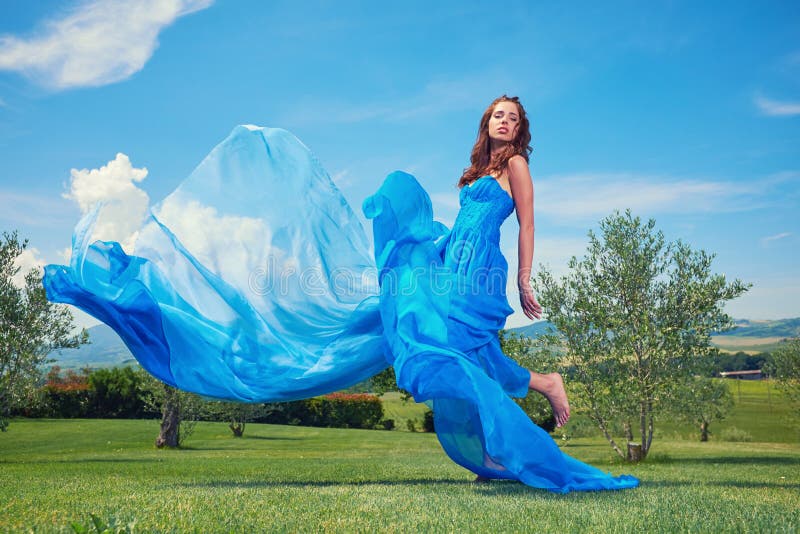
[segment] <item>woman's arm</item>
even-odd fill
[[[520,156],[513,156],[508,163],[508,178],[515,205],[515,209],[520,228],[518,243],[518,269],[517,282],[520,293],[520,300],[524,313],[531,319],[541,317],[541,307],[535,297],[531,288],[530,282],[534,248],[534,197],[533,184],[528,165],[524,158]]]

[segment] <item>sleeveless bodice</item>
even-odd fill
[[[499,245],[500,226],[513,211],[514,203],[510,196],[500,185],[494,177],[487,175],[462,188],[460,192],[460,204],[461,208],[453,228],[454,232],[468,232],[481,235],[492,244]]]
[[[445,265],[460,275],[474,278],[477,270],[479,275],[487,270],[495,271],[495,281],[504,284],[507,263],[500,250],[500,226],[513,211],[514,203],[509,195],[492,176],[487,175],[462,188],[459,199],[461,208],[451,231],[443,244],[442,259]],[[501,293],[505,293],[503,284],[503,288],[496,287]]]
[[[506,290],[508,274],[508,264],[500,249],[500,226],[513,211],[514,203],[510,196],[493,177],[486,175],[460,190],[460,202],[461,208],[451,231],[440,244],[439,254],[446,271],[454,274],[454,286],[449,295],[450,305],[448,316],[450,323],[451,343],[463,350],[468,350],[495,339],[499,329],[503,328],[507,316],[514,312],[507,302]]]

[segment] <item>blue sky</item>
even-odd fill
[[[534,151],[530,162],[536,193],[536,263],[563,274],[569,257],[585,251],[587,231],[615,209],[628,209],[645,218],[653,217],[667,236],[716,253],[715,270],[754,284],[752,290],[726,307],[735,317],[757,319],[800,316],[800,11],[798,2],[624,2],[600,3],[504,2],[501,9],[488,2],[320,2],[173,0],[132,2],[2,1],[0,12],[0,230],[17,229],[36,249],[25,261],[61,263],[83,201],[108,193],[140,207],[164,198],[237,123],[288,128],[316,153],[358,214],[361,203],[390,171],[402,169],[415,174],[432,197],[437,218],[450,225],[458,209],[455,183],[467,162],[481,112],[494,97],[504,93],[520,96],[531,118]],[[516,223],[512,216],[503,228],[502,247],[512,269],[516,269]],[[81,178],[94,185],[89,193],[72,187]],[[528,323],[520,312],[510,318],[508,327]]]

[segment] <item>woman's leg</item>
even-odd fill
[[[530,371],[530,377],[529,388],[545,396],[550,403],[553,410],[553,414],[558,427],[563,426],[568,420],[570,416],[570,410],[566,392],[564,386],[562,377],[559,373],[555,373],[542,374]]]

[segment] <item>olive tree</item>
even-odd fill
[[[242,437],[246,428],[246,424],[262,416],[279,411],[283,408],[276,403],[270,404],[260,404],[224,401],[207,401],[203,407],[204,417],[213,420],[226,422],[234,437]]]
[[[161,421],[159,433],[155,441],[156,448],[179,448],[193,432],[203,408],[203,401],[198,395],[180,390],[157,379],[142,369],[139,373],[140,380],[139,385],[141,397],[147,409],[153,411],[161,413]]]
[[[711,423],[724,419],[733,407],[733,399],[727,384],[724,379],[715,379],[704,376],[696,375],[683,378],[674,390],[676,394],[670,402],[671,409],[678,418],[693,424],[696,424],[699,430],[699,439],[703,442],[708,441]]]
[[[768,373],[776,380],[778,388],[782,391],[791,408],[790,412],[796,420],[800,420],[800,337],[783,341],[779,347],[771,355],[767,368]]]
[[[0,241],[0,430],[6,431],[8,424],[8,418],[13,412],[22,408],[35,396],[37,384],[42,376],[41,366],[48,361],[48,355],[54,350],[62,348],[74,348],[88,341],[88,334],[84,329],[76,334],[72,315],[66,306],[49,302],[41,282],[42,274],[36,267],[26,273],[21,284],[14,280],[20,272],[18,260],[28,246],[27,240],[20,241],[16,232],[8,233],[4,232]]]
[[[711,334],[733,328],[733,321],[723,310],[724,303],[744,293],[749,286],[737,279],[729,282],[724,275],[712,273],[711,265],[714,256],[680,241],[667,243],[662,232],[655,230],[655,220],[644,221],[628,212],[616,212],[601,221],[599,235],[590,230],[588,250],[582,259],[572,258],[569,263],[569,272],[558,279],[546,269],[541,269],[534,282],[548,317],[559,332],[546,340],[563,350],[562,364],[579,391],[580,406],[600,429],[614,450],[625,459],[636,461],[643,459],[650,450],[657,418],[670,412],[669,398],[673,397],[685,378],[695,374],[699,363],[717,351],[710,343]],[[621,434],[629,445],[621,448],[617,441]],[[640,435],[638,441],[633,440],[635,431]]]

